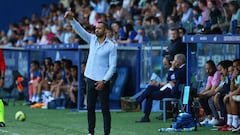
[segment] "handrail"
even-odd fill
[[[197,35],[184,35],[182,39],[184,41],[182,42],[189,43],[206,43],[223,44],[239,44],[240,42],[240,34],[222,35],[211,34],[209,35],[203,35],[199,34]]]

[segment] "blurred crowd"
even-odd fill
[[[32,108],[41,108],[57,109],[57,107],[68,108],[77,108],[78,90],[78,65],[73,65],[71,59],[64,59],[53,61],[51,57],[46,57],[41,63],[35,60],[31,61],[30,74],[30,79],[28,83],[28,90],[25,94],[26,101],[26,105],[31,105]],[[81,72],[80,70],[81,78],[81,103],[80,107],[84,107],[86,103],[86,99],[84,97],[86,93],[86,89],[85,78],[83,75],[85,68],[86,62],[82,62],[81,65]]]
[[[227,33],[232,33],[232,29],[236,29],[237,27],[232,28],[232,22],[237,19],[236,24],[239,22],[240,18],[239,0],[235,1],[236,0],[60,0],[59,3],[52,3],[49,5],[42,5],[40,16],[34,13],[29,17],[23,17],[18,23],[10,23],[7,31],[2,30],[0,34],[0,45],[16,47],[21,47],[27,45],[31,45],[36,44],[40,45],[53,44],[65,44],[69,43],[86,44],[72,29],[71,25],[64,19],[64,14],[66,10],[72,10],[75,14],[79,21],[88,31],[92,33],[94,32],[94,28],[98,21],[105,21],[109,26],[109,31],[108,36],[115,42],[119,44],[134,43],[140,43],[150,41],[156,41],[169,40],[169,30],[174,27],[181,27],[186,29],[187,33],[212,33],[216,34]]]

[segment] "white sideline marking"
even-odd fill
[[[5,133],[7,133],[9,131],[0,129],[0,132]]]

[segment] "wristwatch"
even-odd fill
[[[6,77],[1,77],[2,80],[6,79],[4,78]]]

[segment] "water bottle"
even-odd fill
[[[160,127],[159,132],[176,132],[176,129],[174,128],[161,128]]]
[[[194,131],[195,129],[195,127],[192,127],[188,128],[183,128],[183,131]]]

